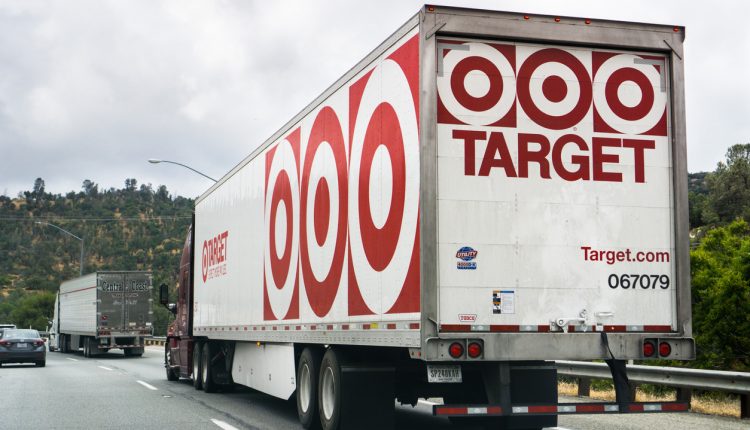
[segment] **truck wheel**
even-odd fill
[[[194,389],[201,390],[202,388],[201,361],[202,343],[196,342],[193,346],[192,362],[193,366],[193,370],[192,374]]]
[[[201,364],[201,380],[204,391],[208,393],[213,393],[217,391],[217,385],[214,379],[214,367],[212,364],[212,357],[214,357],[216,353],[214,343],[209,341],[204,344],[202,349]]]
[[[84,357],[89,358],[91,357],[90,344],[90,337],[85,337],[83,343],[83,353]]]
[[[297,371],[297,393],[296,397],[297,409],[299,420],[303,427],[307,429],[320,428],[320,422],[318,408],[318,378],[322,353],[319,348],[313,348],[307,347],[303,351],[299,359]]]
[[[341,373],[341,351],[332,348],[327,351],[323,357],[320,368],[318,386],[318,401],[320,418],[320,422],[324,430],[336,430],[339,426],[341,411],[341,398],[342,394]]]
[[[174,371],[176,370],[171,368],[172,362],[172,355],[170,346],[168,341],[165,345],[165,364],[167,380],[170,381],[175,381],[179,380],[179,375]]]

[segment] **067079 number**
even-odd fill
[[[639,288],[644,290],[657,288],[657,286],[662,289],[668,289],[670,286],[670,279],[668,275],[628,274],[610,274],[608,278],[608,284],[610,288],[615,289],[619,288],[626,289],[637,289]]]

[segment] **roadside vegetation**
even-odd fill
[[[0,321],[45,331],[52,314],[55,292],[62,281],[79,276],[80,242],[57,229],[38,223],[51,223],[84,239],[84,273],[105,270],[139,270],[152,271],[154,278],[153,299],[158,303],[158,285],[165,283],[173,287],[176,283],[178,266],[193,208],[193,199],[170,195],[166,187],[162,185],[154,189],[151,184],[138,185],[136,179],[125,179],[125,188],[100,190],[97,184],[89,180],[83,182],[80,192],[71,191],[65,195],[46,193],[44,179],[37,178],[31,191],[20,192],[17,197],[0,196]],[[170,314],[160,306],[154,306],[154,326],[156,335],[164,335]]]

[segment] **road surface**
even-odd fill
[[[0,429],[216,429],[267,429],[271,430],[300,429],[294,402],[280,400],[250,389],[240,388],[233,392],[208,394],[194,389],[190,381],[168,382],[163,371],[163,347],[147,347],[143,358],[125,357],[117,350],[101,356],[87,359],[80,353],[73,354],[47,353],[47,367],[37,368],[32,365],[4,365],[0,370]],[[620,430],[664,428],[683,429],[750,429],[750,422],[689,413],[680,414],[564,416],[560,418],[558,429],[576,430],[611,429]],[[472,427],[452,427],[447,418],[432,417],[430,402],[422,401],[415,407],[397,406],[396,429],[468,429]]]

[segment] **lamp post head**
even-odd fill
[[[157,164],[162,162],[163,161],[159,159],[155,159],[151,158],[152,159],[148,159],[148,162],[153,164]]]

